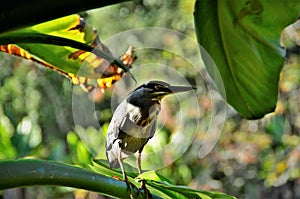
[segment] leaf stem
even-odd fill
[[[114,197],[119,198],[129,198],[129,191],[125,182],[121,181],[108,177],[99,174],[86,169],[65,164],[56,162],[42,160],[30,159],[26,159],[22,160],[10,160],[0,161],[0,190],[24,186],[45,185],[49,185],[64,186],[78,188],[98,192],[105,195]],[[133,189],[132,194],[134,198],[139,198],[143,196],[137,191]],[[155,198],[159,198],[158,196],[152,195],[154,199]]]

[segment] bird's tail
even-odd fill
[[[110,168],[117,168],[115,169],[120,168],[120,164],[119,164],[118,160],[112,160],[114,161],[109,161]]]
[[[113,151],[107,151],[106,154],[109,164],[110,168],[119,168],[120,166],[119,161],[118,163],[118,158],[117,154],[114,154]]]

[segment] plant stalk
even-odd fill
[[[117,198],[129,198],[129,191],[125,182],[101,175],[86,169],[65,164],[50,161],[31,159],[26,159],[22,160],[10,160],[0,161],[0,190],[26,186],[43,185],[51,185],[71,187],[93,191],[101,193],[101,194]],[[132,194],[134,198],[143,198],[142,194],[132,188]],[[152,198],[159,198],[159,197],[152,194]]]

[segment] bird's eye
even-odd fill
[[[155,90],[159,90],[163,88],[164,88],[164,86],[158,85],[156,87],[155,85]]]

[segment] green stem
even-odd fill
[[[118,198],[129,198],[129,192],[126,183],[109,177],[104,176],[94,172],[78,167],[68,165],[60,163],[49,161],[30,159],[23,160],[12,160],[0,161],[0,190],[19,187],[23,186],[46,185],[51,185],[72,187],[77,188],[98,192],[102,194]],[[141,197],[143,196],[133,189],[131,194],[135,197]],[[159,198],[158,196],[152,195],[155,198]]]
[[[104,52],[97,48],[95,48],[87,44],[66,38],[38,33],[10,33],[12,34],[8,34],[0,35],[0,45],[14,44],[23,43],[38,43],[63,46],[68,46],[90,52],[94,54],[107,60],[118,67],[122,68],[125,72],[129,72],[129,68],[126,66],[119,60]]]

